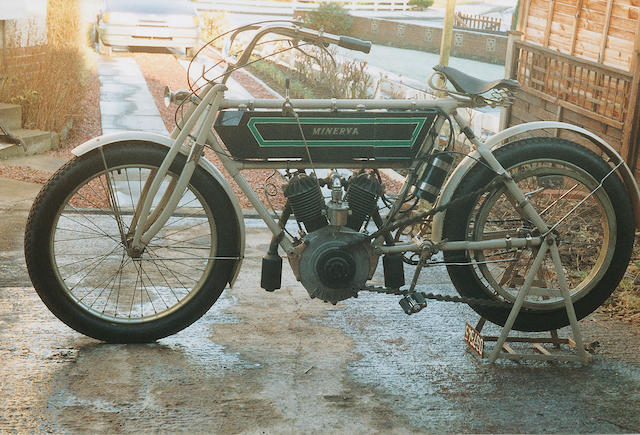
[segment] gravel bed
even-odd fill
[[[35,170],[31,168],[20,166],[4,166],[0,161],[0,178],[10,179],[33,183],[44,184],[51,175],[51,172],[39,170]]]

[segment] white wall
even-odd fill
[[[5,20],[5,29],[7,41],[12,42],[19,46],[23,47],[41,45],[47,42],[46,16],[47,0],[0,0],[0,20]],[[0,34],[0,46],[2,43],[2,38]]]

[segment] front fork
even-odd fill
[[[140,257],[149,242],[162,228],[177,207],[186,190],[200,158],[203,154],[205,144],[223,98],[225,86],[221,84],[208,84],[202,100],[181,127],[172,146],[158,169],[152,172],[152,176],[148,178],[142,190],[140,200],[134,214],[130,229],[126,237],[128,253],[134,258]],[[190,134],[193,129],[197,132],[186,162],[177,179],[171,178],[162,197],[151,213],[154,200],[171,166],[187,138],[194,138]]]
[[[160,166],[147,180],[141,192],[141,198],[135,211],[129,232],[125,235],[128,252],[133,258],[139,258],[149,242],[160,230],[175,210],[186,189],[204,150],[205,144],[209,143],[219,155],[220,161],[229,174],[246,196],[260,216],[275,236],[283,231],[270,215],[266,208],[241,174],[237,164],[228,157],[211,132],[211,128],[214,123],[224,98],[225,84],[210,84],[204,89],[201,103],[190,109],[185,116],[186,121],[180,121],[177,128],[171,133],[174,143]],[[187,160],[177,179],[171,178],[162,197],[151,212],[154,201],[171,165],[187,138],[194,138]],[[285,237],[280,239],[280,245],[288,255],[294,252],[294,248],[290,240]],[[189,133],[195,131],[195,138]]]

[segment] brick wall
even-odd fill
[[[46,46],[41,45],[26,47],[11,47],[7,48],[4,54],[0,48],[0,74],[6,74],[10,76],[28,77],[41,70],[46,61],[47,55]]]
[[[25,6],[24,11],[24,16],[20,16],[15,19],[8,19],[0,22],[0,75],[6,75],[28,79],[31,74],[40,69],[46,61],[47,27],[46,20],[47,0],[22,0]]]
[[[361,39],[370,40],[375,43],[396,47],[414,49],[432,52],[439,52],[442,34],[442,29],[418,24],[403,23],[382,19],[353,16],[353,25],[350,35]],[[501,33],[487,33],[466,30],[454,29],[452,38],[451,51],[452,56],[499,64],[504,64],[507,44],[507,36]],[[295,11],[294,16],[303,17],[306,11]]]

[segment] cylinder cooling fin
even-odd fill
[[[347,226],[355,231],[359,231],[366,219],[370,217],[376,206],[381,190],[381,184],[373,174],[362,173],[357,175],[352,176],[349,180],[346,196],[346,201],[348,202],[351,213],[348,219]]]
[[[296,218],[299,222],[303,223],[307,232],[310,233],[329,225],[323,212],[325,205],[321,190],[315,177],[304,174],[296,174],[290,180],[284,188],[284,195],[287,197]]]

